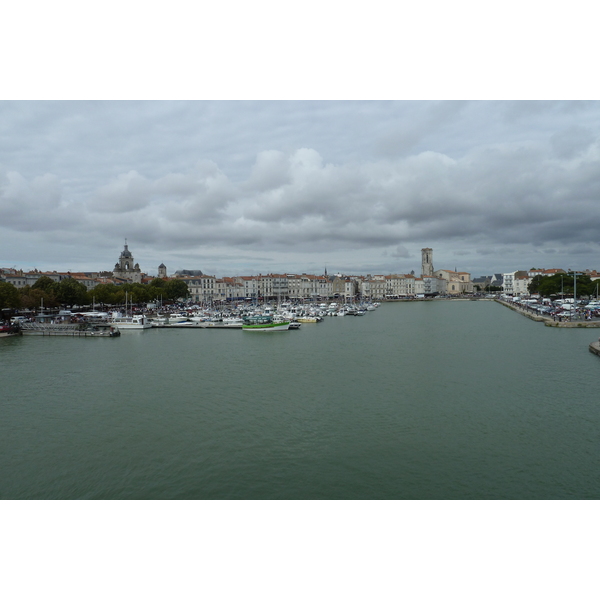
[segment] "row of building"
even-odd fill
[[[165,264],[158,266],[158,277],[164,279],[176,278],[185,281],[189,289],[191,301],[199,302],[224,301],[235,299],[288,299],[292,300],[330,298],[340,298],[347,300],[359,297],[377,300],[419,296],[460,295],[473,292],[473,285],[469,273],[449,270],[433,270],[432,249],[426,247],[422,252],[422,273],[420,277],[413,274],[362,275],[350,276],[340,274],[328,275],[326,269],[324,275],[304,274],[270,274],[220,278],[197,271],[178,271],[169,278]],[[142,273],[126,243],[113,270],[104,272],[43,272],[36,270],[27,273],[13,269],[0,269],[0,278],[20,288],[32,285],[44,275],[57,282],[69,276],[83,284],[91,291],[96,285],[110,283],[118,285],[125,283],[150,283],[154,278]]]

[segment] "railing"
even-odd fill
[[[45,323],[21,323],[21,329],[24,330],[47,331],[47,332],[58,331],[64,332],[65,331],[77,331],[82,329],[80,324],[51,324]]]

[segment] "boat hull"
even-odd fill
[[[253,325],[243,325],[242,328],[243,331],[284,331],[289,329],[289,322],[284,322],[282,323],[261,324]]]

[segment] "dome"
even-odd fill
[[[125,243],[124,249],[121,253],[121,258],[132,258],[132,254],[131,253],[128,249],[128,245],[126,244]]]

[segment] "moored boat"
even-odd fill
[[[125,316],[119,315],[113,315],[109,322],[112,325],[116,327],[120,330],[141,330],[150,328],[153,326],[148,321],[144,315]]]
[[[280,322],[274,322],[273,317],[269,315],[258,315],[244,318],[244,323],[242,327],[242,331],[279,331],[288,330],[290,323],[286,321]]]
[[[8,323],[4,324],[0,324],[0,338],[8,337],[12,337],[16,336],[21,335],[21,327],[17,324],[13,324]]]

